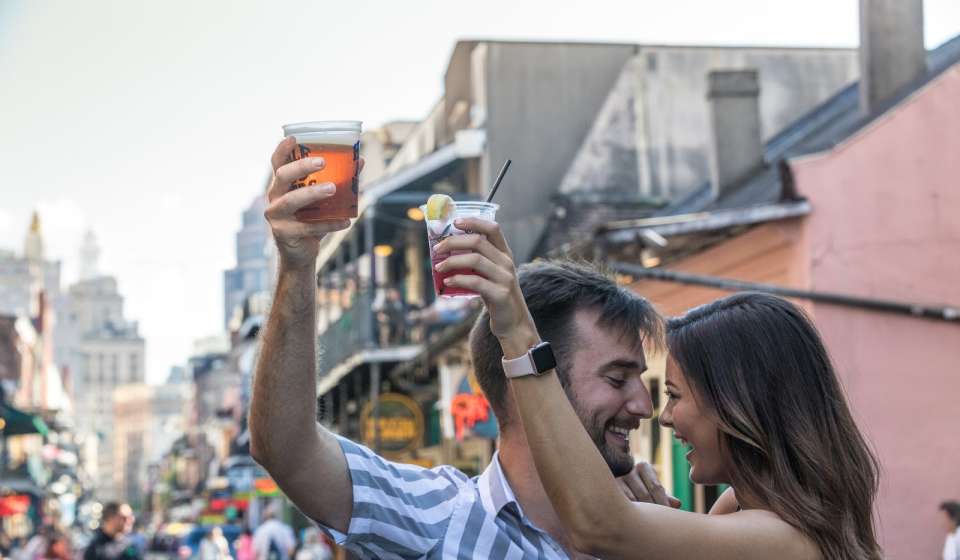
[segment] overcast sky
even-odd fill
[[[117,276],[128,318],[138,320],[147,343],[147,376],[153,383],[164,379],[170,366],[186,362],[193,340],[222,330],[222,270],[234,265],[233,235],[240,223],[240,213],[264,185],[269,155],[280,136],[280,124],[299,120],[361,119],[367,129],[394,119],[421,119],[442,93],[442,77],[455,41],[465,38],[572,40],[680,44],[823,46],[857,45],[857,0],[623,0],[568,4],[551,1],[297,1],[94,0],[76,1],[0,0],[0,248],[20,250],[32,210],[40,210],[48,256],[63,261],[64,286],[77,278],[76,256],[82,232],[92,227],[102,247],[101,271]],[[926,0],[926,44],[931,48],[960,32],[960,1]]]

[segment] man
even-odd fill
[[[576,557],[539,480],[500,366],[501,349],[489,326],[515,310],[503,307],[481,315],[470,336],[476,374],[500,423],[499,450],[484,473],[473,480],[450,466],[427,469],[387,462],[363,447],[316,426],[316,353],[315,264],[319,240],[328,232],[348,227],[348,220],[305,225],[294,218],[296,210],[333,195],[334,185],[315,185],[290,191],[291,182],[323,166],[321,158],[308,158],[287,164],[294,140],[283,140],[272,157],[274,177],[268,192],[269,205],[265,213],[277,242],[280,270],[273,308],[263,334],[250,413],[251,453],[302,511],[326,529],[341,544],[364,557],[443,558],[559,558]],[[675,506],[679,503],[665,494],[649,464],[633,468],[627,434],[652,414],[651,398],[640,377],[645,369],[642,340],[660,341],[660,319],[646,300],[618,287],[608,278],[588,268],[566,264],[541,264],[523,269],[519,282],[532,316],[545,340],[554,341],[561,376],[582,420],[629,497]],[[480,260],[511,258],[497,225],[473,220],[464,229],[485,234],[457,236],[467,259],[482,275],[503,273]]]
[[[254,533],[253,538],[253,547],[256,560],[289,560],[296,546],[296,538],[291,528],[283,522],[276,519],[276,511],[273,506],[269,506],[264,513],[264,520]]]
[[[135,546],[126,540],[125,535],[132,526],[134,518],[131,508],[126,504],[111,502],[105,505],[102,510],[100,524],[84,553],[84,560],[135,560],[141,557]]]

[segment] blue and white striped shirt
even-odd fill
[[[524,518],[522,510],[502,471],[496,453],[487,469],[478,477],[471,478],[451,465],[430,469],[387,461],[367,448],[341,437],[337,437],[347,459],[353,487],[353,510],[348,532],[344,534],[329,527],[323,527],[340,545],[365,558],[391,559],[396,558],[519,559],[523,558],[564,559],[569,557],[556,540]]]

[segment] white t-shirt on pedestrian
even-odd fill
[[[943,552],[943,560],[960,560],[960,527],[955,532],[946,536]]]
[[[257,560],[265,560],[268,558],[272,541],[276,547],[280,552],[280,560],[289,560],[291,551],[295,548],[296,544],[295,536],[291,528],[285,524],[275,519],[269,519],[258,527],[254,532],[253,541],[253,546]]]

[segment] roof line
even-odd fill
[[[849,46],[835,45],[803,45],[793,46],[750,44],[715,44],[651,43],[620,41],[583,41],[567,39],[545,40],[531,41],[518,39],[468,38],[457,39],[457,43],[521,45],[541,46],[546,45],[595,46],[613,46],[636,47],[640,49],[653,48],[712,50],[720,49],[729,50],[744,50],[797,51],[827,51],[846,52],[858,49],[856,45]]]
[[[811,206],[806,199],[779,203],[671,216],[666,216],[612,223],[601,227],[596,233],[603,236],[609,244],[622,244],[635,242],[639,231],[650,230],[664,237],[724,229],[731,227],[793,218],[810,214]]]

